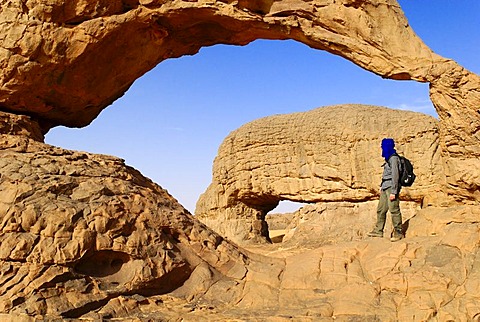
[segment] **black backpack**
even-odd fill
[[[400,180],[400,185],[403,186],[408,187],[412,186],[415,180],[416,176],[413,171],[413,166],[411,162],[406,158],[395,153],[394,155],[398,156],[400,160],[400,175],[399,173]]]

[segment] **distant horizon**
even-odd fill
[[[165,189],[193,214],[195,210],[195,203],[211,182],[211,170],[218,148],[225,137],[232,131],[249,122],[269,115],[302,112],[326,106],[341,104],[365,104],[420,112],[438,117],[429,97],[428,83],[387,80],[364,70],[345,59],[291,40],[257,40],[245,46],[217,45],[203,48],[195,55],[166,60],[137,80],[125,94],[102,112],[90,125],[82,129],[54,128],[46,136],[46,143],[69,149],[117,156]],[[401,0],[400,4],[413,30],[435,53],[455,61],[470,71],[480,75],[480,1],[464,1],[461,6],[450,0],[425,0],[421,2]],[[271,213],[290,212],[298,208],[299,204],[283,203]]]

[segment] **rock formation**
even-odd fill
[[[276,320],[292,317],[300,319],[441,320],[475,321],[480,317],[479,258],[480,114],[480,79],[451,60],[436,55],[413,33],[396,0],[233,1],[77,0],[0,0],[0,240],[0,318],[4,321],[78,319],[162,319],[221,320],[254,318]],[[243,45],[257,39],[292,39],[345,58],[367,70],[389,79],[429,82],[431,98],[439,114],[439,124],[424,120],[434,131],[424,133],[439,150],[427,149],[424,161],[438,178],[429,178],[426,171],[420,173],[418,191],[412,190],[407,198],[428,205],[410,219],[409,238],[393,245],[385,240],[358,240],[336,245],[327,245],[304,252],[273,253],[267,248],[251,249],[271,254],[267,257],[240,248],[196,220],[168,193],[117,158],[65,150],[42,143],[43,135],[56,124],[77,127],[88,125],[99,112],[123,94],[136,79],[163,60],[196,53],[201,47],[217,44]],[[349,177],[328,176],[329,169],[310,168],[309,156],[298,150],[300,166],[293,169],[298,177],[320,173],[325,191],[313,191],[314,198],[341,200],[341,192],[351,201],[369,199],[373,182],[356,163]],[[280,197],[266,194],[271,188],[252,186],[253,192],[262,194],[262,203],[245,205],[245,211],[270,209]],[[459,202],[440,209],[439,196],[445,195],[445,201]],[[254,203],[258,196],[243,194],[241,199]],[[434,181],[428,198],[420,191]],[[420,152],[412,148],[403,152],[420,157]],[[300,190],[303,200],[312,184]],[[422,138],[402,136],[404,143]],[[252,170],[260,164],[245,162]],[[252,217],[252,226],[263,222]],[[370,143],[361,139],[356,146]],[[289,193],[284,188],[272,192]]]
[[[285,252],[270,248],[242,250],[194,219],[167,192],[115,157],[66,150],[41,143],[38,124],[27,117],[0,113],[0,192],[0,320],[5,321],[124,319],[128,321],[170,320],[215,321],[255,319],[281,321],[288,317],[307,321],[348,319],[377,320],[450,320],[475,321],[480,316],[479,275],[480,265],[478,207],[465,206],[454,209],[427,207],[410,220],[409,238],[394,244],[384,239],[369,240],[359,239],[345,244],[341,229],[331,244],[305,243]],[[268,257],[250,252],[269,253]]]
[[[316,109],[308,112],[266,117],[247,124],[232,132],[222,143],[214,162],[212,183],[198,201],[195,213],[198,218],[221,234],[239,242],[250,240],[257,241],[263,236],[269,237],[264,218],[267,213],[275,208],[282,199],[307,203],[348,201],[358,203],[377,198],[382,168],[380,142],[383,137],[395,137],[398,152],[408,157],[415,166],[417,177],[414,187],[402,190],[402,199],[413,201],[425,206],[445,202],[445,174],[442,157],[439,152],[438,122],[433,117],[417,113],[364,105],[342,105]]]
[[[452,61],[435,54],[416,36],[395,0],[334,1],[318,0],[308,2],[297,0],[267,1],[248,0],[236,1],[158,1],[152,0],[76,1],[57,0],[46,3],[38,0],[3,0],[1,4],[0,21],[2,32],[0,39],[0,106],[2,110],[36,116],[44,133],[53,125],[83,126],[92,121],[100,111],[122,95],[136,79],[165,59],[196,53],[201,47],[219,44],[244,45],[256,39],[294,39],[314,48],[340,55],[367,70],[390,79],[429,82],[431,99],[440,117],[440,151],[446,158],[446,176],[450,193],[462,201],[479,199],[480,176],[478,172],[480,165],[480,118],[478,104],[480,97],[480,78]]]
[[[220,275],[226,274],[222,284],[234,283],[246,274],[247,257],[197,221],[164,190],[115,157],[70,151],[44,144],[38,141],[39,125],[27,117],[0,113],[1,120],[0,137],[0,212],[1,216],[0,239],[0,311],[18,315],[43,316],[49,318],[77,318],[104,305],[110,300],[127,294],[158,295],[189,288],[187,280],[199,274],[210,275],[201,280],[203,285],[191,285],[196,290],[187,294],[204,293]]]

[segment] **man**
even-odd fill
[[[400,210],[399,199],[399,195],[401,187],[399,183],[400,167],[400,160],[394,148],[395,144],[393,139],[389,138],[384,138],[381,144],[382,152],[382,156],[385,160],[381,185],[380,197],[377,209],[377,220],[375,228],[367,235],[371,237],[383,237],[383,232],[386,220],[386,215],[388,211],[390,211],[394,228],[394,229],[391,239],[392,242],[398,241],[404,237],[402,231],[402,216]]]

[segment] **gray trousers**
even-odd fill
[[[399,203],[400,203],[398,195],[396,197],[394,201],[390,201],[389,197],[391,193],[391,187],[381,191],[380,197],[377,209],[377,221],[375,229],[376,232],[383,233],[384,228],[386,221],[386,215],[389,210],[392,217],[392,223],[394,227],[394,231],[400,234],[402,233],[402,217]]]

